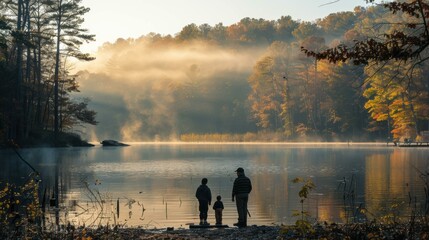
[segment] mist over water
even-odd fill
[[[248,126],[248,119],[238,119],[239,112],[246,111],[246,101],[249,89],[247,79],[255,62],[263,52],[263,48],[253,47],[243,47],[236,49],[196,41],[180,43],[174,42],[151,42],[151,38],[143,38],[135,40],[119,40],[113,44],[106,43],[96,54],[97,60],[78,66],[82,70],[79,74],[82,93],[91,99],[90,107],[96,111],[99,124],[94,127],[88,127],[85,131],[85,137],[92,142],[108,138],[119,139],[125,141],[143,141],[160,139],[165,140],[176,140],[178,135],[189,131],[196,132],[206,132],[239,131]]]

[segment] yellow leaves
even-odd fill
[[[315,231],[316,230],[312,227],[311,223],[305,220],[297,220],[295,224],[296,227],[300,232],[305,233],[314,233]]]
[[[367,234],[367,239],[378,239],[381,237],[376,233],[371,232]]]
[[[0,229],[2,226],[2,224],[10,224],[11,219],[20,219],[19,223],[14,221],[14,224],[24,224],[28,222],[33,222],[37,217],[41,215],[41,211],[39,208],[38,184],[37,181],[31,180],[23,185],[6,184],[0,192]]]
[[[83,229],[81,233],[82,235],[83,236],[78,239],[83,240],[91,240],[94,239],[90,236],[84,236],[87,234],[87,230],[85,229]]]
[[[291,181],[294,183],[303,183],[303,185],[299,192],[299,197],[303,199],[305,199],[307,198],[309,193],[312,189],[316,187],[314,183],[313,183],[311,179],[305,179],[307,180],[300,178],[296,178]]]
[[[302,182],[303,180],[303,179],[298,177],[296,178],[295,178],[291,181],[294,183]]]

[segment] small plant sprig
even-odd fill
[[[309,179],[296,178],[291,181],[294,183],[301,183],[303,184],[298,194],[300,198],[301,207],[300,211],[295,210],[294,214],[292,215],[295,217],[299,217],[301,218],[297,220],[295,224],[297,229],[298,230],[303,234],[307,233],[308,232],[314,232],[314,230],[311,225],[312,224],[308,221],[308,217],[310,216],[309,212],[304,210],[304,203],[308,198],[309,193],[317,186],[311,181],[313,180]]]

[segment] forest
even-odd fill
[[[0,139],[4,142],[11,139],[22,144],[49,139],[58,144],[61,134],[81,135],[88,140],[115,138],[127,141],[176,140],[194,140],[203,135],[216,136],[223,135],[230,140],[237,136],[248,136],[249,141],[263,135],[268,142],[278,138],[282,141],[312,140],[329,141],[389,141],[406,138],[422,141],[429,126],[429,78],[426,56],[428,6],[426,1],[401,1],[367,7],[356,7],[353,12],[337,12],[311,22],[292,19],[289,15],[275,20],[244,18],[228,27],[220,23],[213,26],[190,24],[173,36],[150,33],[137,38],[121,38],[112,43],[104,43],[93,56],[81,52],[79,48],[84,42],[93,40],[95,36],[80,27],[89,8],[82,7],[79,1],[16,0],[0,3]],[[78,72],[73,66],[73,58],[86,62],[77,64]]]
[[[83,15],[90,10],[80,5],[80,1],[45,1],[19,0],[17,1],[1,1],[0,6],[0,137],[3,143],[9,142],[20,145],[31,145],[42,142],[51,145],[64,145],[68,142],[79,140],[79,136],[62,134],[68,131],[74,126],[81,124],[96,124],[95,112],[87,108],[88,100],[71,98],[71,93],[79,91],[79,86],[75,75],[70,74],[67,63],[69,58],[74,58],[91,61],[93,58],[87,54],[82,53],[79,48],[84,41],[91,41],[95,37],[80,27],[84,20]]]

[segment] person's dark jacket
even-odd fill
[[[224,206],[222,201],[216,201],[213,206],[214,211],[215,210],[221,208],[219,209],[224,209]]]
[[[202,184],[197,188],[196,194],[196,198],[200,201],[207,201],[210,205],[211,203],[212,197],[210,188],[206,185]]]
[[[233,199],[237,194],[246,194],[250,193],[252,189],[252,185],[250,179],[243,174],[241,175],[239,175],[235,180],[233,186],[232,195]]]

